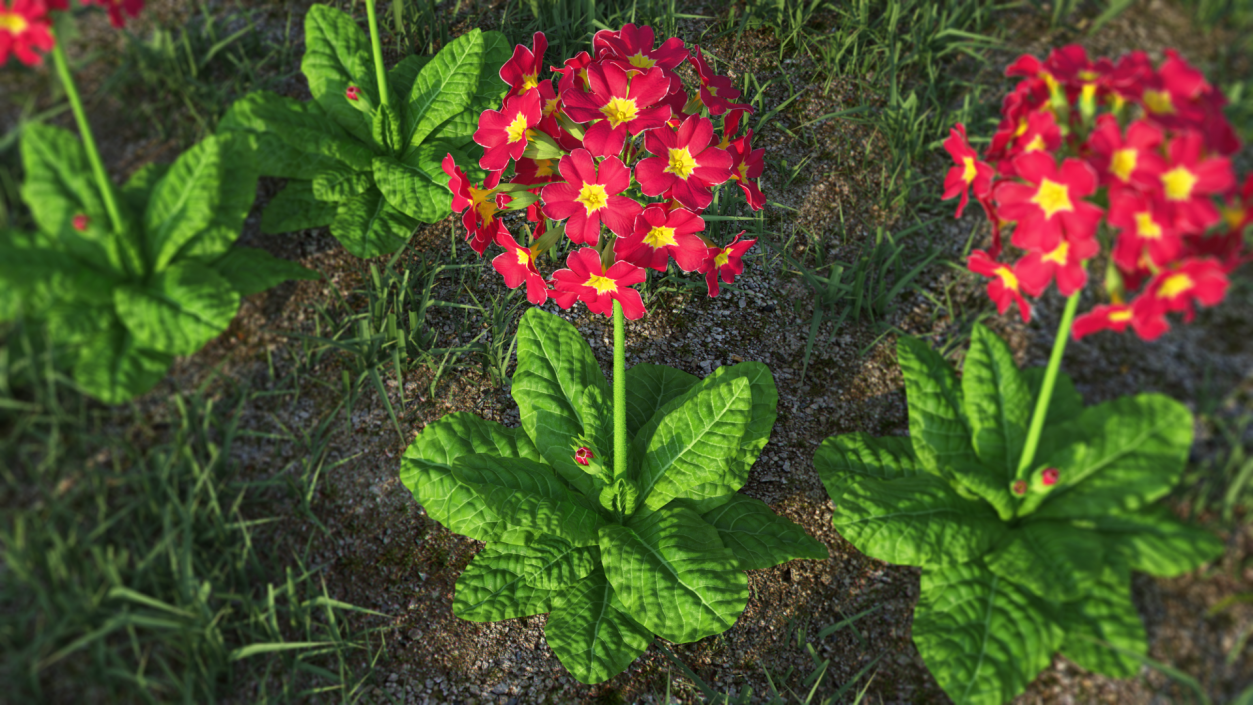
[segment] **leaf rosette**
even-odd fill
[[[0,320],[43,321],[52,342],[71,352],[74,379],[84,391],[106,403],[121,403],[148,391],[165,375],[175,356],[192,354],[227,328],[239,307],[241,298],[292,278],[319,278],[319,274],[255,248],[233,247],[255,198],[257,177],[254,156],[246,144],[232,135],[210,136],[178,157],[172,165],[150,163],[139,170],[113,195],[121,225],[116,231],[80,141],[67,130],[31,123],[22,129],[21,152],[25,178],[20,191],[38,229],[33,234],[0,230]]]
[[[452,41],[433,56],[409,56],[385,74],[391,103],[382,105],[368,37],[349,14],[325,5],[312,5],[305,18],[305,52],[301,66],[314,100],[303,102],[266,91],[252,93],[233,104],[221,122],[222,129],[240,132],[261,155],[260,174],[289,180],[263,212],[262,231],[276,233],[326,226],[350,253],[361,258],[393,253],[406,244],[419,222],[434,223],[450,215],[449,178],[439,164],[448,153],[467,165],[478,160],[466,155],[481,153],[472,138],[480,112],[497,106],[509,87],[496,73],[512,52],[503,33],[473,29]]]
[[[760,501],[738,493],[774,425],[778,394],[768,368],[753,361],[719,369],[703,380],[666,366],[642,364],[626,370],[629,469],[625,477],[614,477],[612,456],[584,465],[576,461],[575,447],[593,447],[608,452],[613,446],[608,384],[589,348],[573,326],[556,316],[533,308],[521,318],[518,335],[518,365],[511,391],[520,411],[521,427],[511,428],[464,413],[451,414],[424,429],[405,453],[400,478],[430,516],[456,532],[487,543],[459,578],[452,609],[462,619],[488,622],[549,612],[545,633],[551,648],[571,674],[583,683],[600,683],[626,669],[657,636],[682,644],[723,632],[735,623],[749,599],[745,571],[766,568],[797,558],[826,559],[827,548]]]
[[[1044,368],[1017,369],[1008,346],[984,326],[977,325],[960,380],[945,360],[918,339],[901,338],[896,351],[905,378],[910,437],[875,438],[861,432],[830,437],[820,446],[813,463],[836,506],[832,524],[865,555],[889,562],[923,567],[921,595],[914,614],[913,635],[917,649],[941,686],[956,703],[991,704],[1009,701],[1024,690],[1057,651],[1087,669],[1115,677],[1133,676],[1147,650],[1145,631],[1129,595],[1132,569],[1171,577],[1191,570],[1222,553],[1222,543],[1206,531],[1185,524],[1154,504],[1179,480],[1192,440],[1192,416],[1182,404],[1160,394],[1141,394],[1087,407],[1064,372],[1053,391],[1035,464],[1019,473],[1018,464]]]

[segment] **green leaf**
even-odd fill
[[[472,29],[447,45],[419,72],[406,101],[402,138],[403,144],[411,148],[419,146],[436,127],[452,116],[466,111],[476,91],[479,73],[483,66],[483,37],[481,31]]]
[[[970,424],[965,414],[961,388],[950,365],[922,341],[908,336],[898,339],[897,351],[905,382],[911,439],[917,456],[922,467],[933,473],[944,475],[954,459],[970,461],[976,457],[971,441]]]
[[[393,253],[406,245],[417,226],[416,221],[390,205],[377,188],[372,188],[339,204],[335,218],[331,225],[331,233],[355,257],[366,258]]]
[[[941,686],[956,705],[1000,705],[1013,699],[1050,663],[1052,654],[1063,639],[1063,631],[1039,600],[1013,583],[991,572],[976,562],[924,569],[921,580],[921,594],[914,615],[912,630],[914,641],[924,661]]]
[[[175,355],[190,355],[226,329],[239,307],[240,297],[227,280],[208,267],[194,262],[183,262],[158,273],[147,285],[118,287],[114,292],[114,304],[122,322],[134,334],[137,346]]]
[[[455,478],[483,496],[485,502],[506,526],[500,538],[508,543],[511,535],[523,536],[548,535],[558,537],[578,547],[597,544],[597,528],[604,523],[604,518],[578,501],[547,465],[519,458],[505,459],[489,455],[464,455],[453,464],[452,471]]]
[[[746,574],[738,568],[735,556],[722,543],[717,531],[692,510],[681,507],[669,507],[653,512],[638,512],[627,525],[607,524],[600,529],[600,547],[604,569],[614,590],[632,617],[654,633],[676,643],[691,642],[729,629],[743,612],[748,596]]]
[[[408,96],[421,69],[434,57],[422,55],[412,54],[401,60],[398,64],[388,71],[388,81],[392,95],[401,96]]]
[[[1131,584],[1130,571],[1123,561],[1106,561],[1099,581],[1091,593],[1080,600],[1061,606],[1057,611],[1066,630],[1066,637],[1061,647],[1062,654],[1083,668],[1115,678],[1130,678],[1138,672],[1141,663],[1130,654],[1110,649],[1092,641],[1097,640],[1119,647],[1135,654],[1147,656],[1147,638],[1143,623],[1131,600]]]
[[[215,259],[226,253],[238,238],[255,199],[257,188],[258,172],[255,155],[250,149],[247,140],[236,133],[226,133],[217,138],[222,162],[222,171],[217,203],[209,226],[182,246],[172,260],[193,257],[207,262]]]
[[[1025,441],[1034,400],[1018,370],[1008,345],[985,326],[979,324],[974,327],[970,348],[965,357],[961,382],[966,415],[970,423],[974,448],[980,460],[994,470],[993,478],[998,481],[1004,493],[1015,476]]]
[[[1207,530],[1181,522],[1165,506],[1152,506],[1133,513],[1099,515],[1084,523],[1092,525],[1103,537],[1107,545],[1127,557],[1132,569],[1162,577],[1176,577],[1196,569],[1206,562],[1219,558],[1224,553],[1224,543]]]
[[[1090,518],[1113,512],[1130,512],[1152,503],[1166,494],[1179,480],[1192,442],[1194,421],[1186,407],[1163,394],[1143,394],[1132,397],[1123,397],[1086,409],[1075,422],[1074,430],[1082,440],[1050,454],[1042,465],[1060,469],[1060,480],[1034,516],[1060,518]]]
[[[56,237],[58,242],[72,253],[85,260],[111,264],[115,268],[121,268],[121,259],[110,241],[112,228],[81,144],[75,136],[62,129],[36,123],[26,123],[22,129],[21,150],[24,179],[21,188],[22,199],[29,207],[36,224],[43,232]],[[77,214],[87,214],[93,226],[81,234],[72,227],[73,219]]]
[[[554,603],[544,630],[548,644],[565,668],[579,681],[586,684],[600,683],[620,673],[645,651],[653,639],[653,633],[613,605],[613,589],[603,571],[597,570],[579,582],[563,590]]]
[[[480,541],[494,540],[503,530],[504,525],[475,489],[454,477],[450,467],[461,457],[472,454],[483,454],[503,458],[520,458],[539,461],[540,457],[530,440],[520,429],[509,428],[464,412],[447,415],[426,427],[407,448],[401,462],[400,479],[431,518],[445,525],[452,531]]]
[[[439,168],[438,161],[430,162],[430,158],[441,158],[447,151],[446,145],[437,142],[423,145],[411,153],[414,157],[413,161],[427,161],[426,169],[399,161],[391,157],[378,157],[373,162],[373,178],[390,203],[402,212],[423,222],[432,223],[447,217],[451,212],[451,192],[448,187],[449,176]]]
[[[1069,375],[1059,369],[1045,422],[1045,428],[1063,424],[1080,416],[1084,410],[1084,402]],[[1033,410],[1041,389],[1046,368],[1041,366],[1021,369],[1021,376],[1027,386]]]
[[[401,127],[401,122],[394,109],[389,105],[380,105],[374,110],[371,126],[373,141],[379,151],[385,155],[396,155],[402,153],[404,146],[402,142]]]
[[[1099,535],[1092,531],[1076,527],[1066,522],[1052,521],[1031,521],[1008,531],[993,550],[984,557],[987,567],[1004,578],[1012,580],[1049,602],[1066,602],[1079,599],[1088,594],[1099,579],[1103,568],[1103,546]]]
[[[260,292],[285,281],[292,279],[316,280],[321,278],[321,274],[289,260],[274,257],[262,249],[246,247],[234,247],[212,264],[212,268],[225,279],[242,297]]]
[[[593,384],[584,388],[580,398],[578,408],[583,428],[583,436],[593,444],[602,454],[602,466],[612,474],[613,450],[614,445],[613,430],[613,406],[604,387]]]
[[[647,507],[657,509],[676,498],[697,500],[728,495],[737,491],[740,487],[728,473],[731,460],[738,452],[741,440],[750,419],[752,396],[749,381],[736,377],[726,384],[718,384],[705,388],[663,418],[650,438],[642,456],[638,478],[641,494]]]
[[[574,326],[559,317],[536,308],[526,310],[518,325],[517,344],[517,366],[513,379],[511,393],[519,409],[521,424],[547,462],[585,496],[596,496],[593,480],[574,461],[571,440],[585,433],[580,411],[583,390],[593,384],[607,390],[607,382],[587,344]]]
[[[586,577],[600,566],[599,549],[595,546],[577,547],[556,536],[542,536],[525,546],[495,543],[491,546],[497,553],[509,553],[519,556],[522,561],[517,572],[528,585],[547,590],[553,590],[571,585]]]
[[[259,137],[255,145],[258,154],[265,155],[260,161],[261,173],[267,176],[309,180],[324,170],[340,164],[359,171],[368,169],[375,154],[368,144],[346,131],[315,102],[304,102],[265,91],[259,91],[247,95],[234,103],[221,122],[219,131],[239,131]],[[359,120],[365,120],[358,111],[348,106]],[[341,91],[339,100],[346,100]]]
[[[426,137],[426,141],[437,139],[457,144],[463,144],[470,141],[483,111],[490,109],[499,109],[509,86],[499,76],[500,67],[510,59],[513,49],[506,37],[498,31],[482,32],[483,50],[481,68],[479,72],[473,98],[466,109],[450,116]]]
[[[363,143],[371,143],[371,128],[367,115],[350,104],[346,96],[346,89],[352,84],[368,97],[372,105],[380,105],[380,100],[368,38],[350,15],[326,5],[312,5],[305,17],[305,53],[302,59],[301,67],[315,101],[336,123]]]
[[[148,257],[157,271],[167,267],[183,246],[210,226],[214,218],[214,211],[219,205],[223,171],[222,154],[216,137],[210,136],[181,155],[165,175],[154,187],[144,215],[144,227],[147,237]]]
[[[95,338],[117,320],[111,307],[77,301],[55,300],[44,312],[48,333],[52,340],[58,343],[68,345],[79,345]],[[103,300],[108,301],[108,292]]]
[[[983,555],[1007,528],[984,502],[962,498],[945,480],[927,474],[888,480],[866,475],[853,476],[845,485],[841,501],[833,517],[833,524],[843,537],[868,556],[896,564],[927,566],[951,565],[965,562]]]
[[[165,375],[174,360],[170,355],[140,348],[133,335],[115,317],[105,329],[82,348],[74,368],[74,380],[89,394],[107,404],[119,404],[139,396],[153,388]]]
[[[825,560],[830,556],[827,547],[807,534],[802,527],[774,513],[764,502],[737,493],[732,499],[702,516],[704,520],[716,528],[724,545],[735,555],[741,570],[765,569],[795,559]]]
[[[669,366],[647,363],[641,363],[626,370],[626,409],[628,437],[633,439],[648,420],[666,403],[678,397],[700,381],[698,377]]]
[[[318,173],[311,182],[312,194],[314,198],[320,201],[338,203],[366,192],[374,183],[371,171],[358,171],[343,165],[337,165],[332,168],[326,169]]]
[[[813,463],[819,477],[835,505],[839,506],[846,485],[854,476],[869,476],[887,480],[915,476],[925,472],[919,467],[911,440],[907,437],[886,436],[877,438],[861,432],[828,437],[824,440],[814,456]]]
[[[168,172],[170,168],[169,164],[150,162],[133,173],[121,190],[120,194],[123,202],[126,206],[137,218],[143,215],[155,187]]]
[[[263,233],[272,234],[302,230],[330,225],[336,216],[338,204],[321,201],[314,195],[311,181],[292,180],[269,202],[262,213],[261,228]]]
[[[478,622],[491,622],[549,612],[555,595],[552,591],[530,585],[524,580],[525,560],[519,554],[498,550],[502,547],[493,543],[478,553],[458,578],[453,603],[453,612],[458,618]]]

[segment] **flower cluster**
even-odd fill
[[[1014,303],[1026,321],[1031,316],[1027,297],[1039,297],[1053,281],[1064,296],[1075,294],[1087,284],[1087,263],[1103,251],[1110,258],[1103,282],[1109,301],[1076,318],[1072,331],[1076,339],[1107,328],[1121,333],[1129,326],[1148,341],[1168,331],[1167,313],[1180,312],[1190,322],[1197,303],[1211,307],[1225,297],[1229,274],[1243,262],[1243,231],[1253,219],[1253,174],[1239,188],[1229,158],[1241,145],[1223,113],[1226,98],[1172,49],[1157,68],[1143,52],[1131,52],[1115,62],[1103,57],[1091,61],[1082,47],[1073,45],[1054,50],[1044,61],[1025,55],[1008,67],[1006,74],[1023,78],[1002,104],[1002,121],[982,156],[968,144],[964,127],[958,124],[944,144],[955,163],[946,176],[944,198],[959,197],[958,217],[972,193],[994,226],[990,248],[972,252],[967,267],[991,279],[987,291],[1003,314]],[[1010,243],[1022,255],[1012,263],[1003,260],[1002,231],[1013,223]]]
[[[69,0],[0,0],[0,66],[4,65],[11,54],[28,66],[38,65],[42,60],[42,54],[50,51],[54,45],[50,12],[69,10]],[[144,0],[81,0],[86,5],[97,5],[107,9],[112,26],[122,27],[127,16],[134,17],[143,9]]]
[[[763,149],[752,149],[752,130],[737,134],[741,118],[752,106],[734,102],[740,95],[727,77],[716,75],[697,46],[690,52],[677,37],[656,45],[652,28],[627,24],[617,31],[602,30],[593,37],[593,53],[582,52],[542,79],[546,37],[536,32],[531,48],[518,46],[499,74],[510,87],[499,110],[483,111],[473,140],[485,150],[477,166],[486,174],[476,185],[449,154],[442,163],[453,193],[452,210],[460,212],[472,248],[482,255],[491,242],[506,250],[492,261],[511,289],[525,284],[530,303],[540,304],[550,298],[565,309],[582,300],[592,312],[610,314],[617,299],[627,318],[637,319],[645,313],[640,295],[632,286],[645,280],[648,267],[664,273],[672,259],[682,271],[704,273],[710,296],[717,296],[720,282],[732,282],[743,270],[742,257],[755,241],[741,239],[743,231],[724,247],[707,238],[702,213],[713,201],[713,188],[733,182],[740,186],[750,207],[759,211],[766,203],[757,183],[763,168]],[[563,234],[574,246],[564,267],[545,277],[536,266],[537,257],[555,246]],[[534,228],[527,243],[519,243],[502,222],[504,212],[523,210]],[[701,81],[695,96],[689,96],[676,69],[686,60]]]

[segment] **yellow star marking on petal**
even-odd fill
[[[515,143],[527,139],[527,121],[526,116],[520,111],[506,128],[507,139],[508,143]]]
[[[712,85],[704,86],[711,96],[717,97],[717,87]]]
[[[1015,137],[1019,137],[1026,133],[1029,127],[1028,123],[1026,119],[1020,119],[1019,123],[1015,131]]]
[[[1171,276],[1164,280],[1158,292],[1159,298],[1173,298],[1189,290],[1194,286],[1194,282],[1187,274],[1179,273]]]
[[[607,207],[608,194],[604,186],[599,184],[587,183],[582,186],[576,199],[577,201],[585,206],[587,214],[591,214],[596,211]]]
[[[634,120],[638,117],[638,107],[633,99],[614,97],[606,105],[600,108],[603,115],[609,120],[611,127],[615,128],[624,123]]]
[[[1055,249],[1043,255],[1042,260],[1047,262],[1051,262],[1063,267],[1067,263],[1068,257],[1069,244],[1063,240]]]
[[[964,168],[962,176],[963,179],[967,184],[971,184],[977,175],[977,170],[974,158],[969,156],[963,158],[963,164]]]
[[[1009,267],[1001,266],[995,270],[995,274],[1000,278],[1004,286],[1014,291],[1018,291],[1019,287],[1019,281],[1017,277]]]
[[[536,88],[538,85],[538,71],[537,73],[527,74],[523,74],[522,89],[525,93],[525,91]]]
[[[1052,218],[1056,213],[1073,211],[1073,205],[1070,199],[1068,186],[1046,179],[1042,180],[1036,195],[1032,197],[1031,202],[1039,206],[1044,212],[1046,218]]]
[[[643,239],[643,242],[655,250],[664,247],[677,245],[674,228],[663,226],[655,226],[649,230]]]
[[[747,180],[748,176],[747,177],[748,166],[747,162],[745,162],[740,164],[737,168],[736,173],[733,173],[733,177],[740,181]]]
[[[589,286],[594,288],[598,294],[612,293],[618,291],[618,285],[614,280],[600,275],[593,274],[584,282],[584,286]]]
[[[1046,147],[1046,145],[1043,137],[1041,134],[1037,134],[1024,148],[1024,152],[1043,151]]]
[[[1160,114],[1173,114],[1175,111],[1170,94],[1165,91],[1152,89],[1144,90],[1142,98],[1145,106],[1151,113]]]
[[[1123,182],[1128,182],[1137,165],[1138,157],[1138,151],[1133,148],[1116,149],[1111,158],[1110,167],[1110,171]]]
[[[644,56],[642,52],[638,52],[628,58],[628,62],[634,67],[642,69],[651,69],[656,63],[656,61],[645,56]]]
[[[540,160],[535,160],[537,167],[536,172],[536,176],[550,176],[556,173],[553,167],[553,160],[549,159],[544,159]]]
[[[677,149],[669,149],[669,165],[664,170],[664,172],[674,174],[682,179],[687,179],[693,172],[696,167],[696,161],[688,149],[686,147]]]
[[[1230,229],[1238,228],[1244,220],[1245,216],[1245,210],[1241,208],[1224,206],[1220,209],[1223,219]]]
[[[15,36],[21,34],[27,30],[29,26],[28,20],[24,17],[16,13],[0,11],[0,31],[6,31]]]
[[[542,114],[547,117],[553,115],[556,111],[560,102],[560,97],[550,99],[546,100],[542,109]]]
[[[516,251],[518,264],[525,266],[529,265],[531,260],[529,251],[525,248],[518,248]]]
[[[498,209],[492,197],[492,189],[480,189],[470,186],[469,188],[471,195],[471,207],[477,211],[484,222],[490,222],[498,211]]]
[[[721,267],[729,263],[729,251],[725,249],[715,256],[715,266]]]
[[[1161,227],[1154,220],[1151,212],[1146,211],[1144,212],[1139,212],[1135,214],[1137,234],[1142,238],[1153,239],[1161,237],[1162,233]]]
[[[1109,320],[1112,322],[1119,323],[1127,321],[1131,319],[1133,314],[1131,310],[1120,310],[1109,313]]]
[[[1197,176],[1185,167],[1180,165],[1160,176],[1165,189],[1166,196],[1169,200],[1180,201],[1191,198],[1193,188],[1198,180]]]

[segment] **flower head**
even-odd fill
[[[503,200],[509,197],[504,194],[498,194],[496,191],[502,172],[488,172],[482,187],[475,187],[461,169],[457,167],[451,154],[447,154],[441,164],[442,169],[450,178],[449,187],[452,192],[451,209],[455,212],[464,212],[462,221],[472,248],[480,255],[484,253],[488,245],[495,240],[498,233],[503,231],[507,232],[503,223],[498,217]]]
[[[567,268],[552,273],[556,291],[550,294],[560,307],[567,310],[576,301],[583,301],[591,312],[608,315],[612,314],[614,300],[620,302],[626,319],[635,320],[641,318],[645,311],[639,292],[631,287],[644,281],[646,277],[645,270],[630,263],[620,261],[605,269],[602,263],[601,255],[591,247],[581,247],[570,253],[567,258]]]
[[[499,73],[501,78],[510,86],[506,98],[535,90],[540,84],[539,75],[543,67],[543,59],[547,46],[546,36],[541,32],[535,32],[533,36],[533,49],[521,45],[517,45],[512,56],[501,68]]]
[[[1113,194],[1108,219],[1110,224],[1120,229],[1114,250],[1115,261],[1123,270],[1133,270],[1138,267],[1142,256],[1146,250],[1151,261],[1157,266],[1165,266],[1175,260],[1182,252],[1183,243],[1172,222],[1160,196],[1152,193],[1144,194],[1126,188]]]
[[[586,446],[582,446],[575,451],[575,461],[581,465],[588,466],[590,462],[595,456],[592,450]]]
[[[501,274],[509,288],[514,289],[525,283],[528,301],[534,305],[542,305],[548,297],[548,284],[536,269],[533,250],[519,245],[506,229],[501,228],[496,234],[496,243],[506,251],[492,260],[492,267]]]
[[[539,123],[541,115],[540,96],[538,90],[506,98],[501,111],[485,110],[480,116],[478,130],[472,135],[475,142],[484,147],[484,153],[479,162],[481,168],[490,171],[503,170],[511,160],[521,159],[527,147],[532,129]]]
[[[742,274],[744,267],[741,257],[755,244],[756,240],[740,240],[746,231],[742,231],[735,236],[731,243],[724,247],[710,247],[706,252],[706,257],[699,270],[706,275],[707,288],[709,296],[716,297],[720,291],[719,280],[728,283],[733,283],[738,275]]]
[[[1074,158],[1066,159],[1059,169],[1048,152],[1032,152],[1019,155],[1013,159],[1015,173],[1027,183],[1003,181],[994,189],[993,196],[998,205],[998,215],[1007,220],[1018,221],[1011,240],[1017,247],[1048,252],[1057,248],[1065,236],[1072,241],[1093,237],[1103,214],[1100,208],[1081,199],[1095,192],[1097,184],[1096,173],[1087,162]]]
[[[1041,481],[1044,486],[1054,486],[1058,481],[1060,474],[1058,468],[1049,467],[1042,471],[1041,477]]]
[[[1216,195],[1224,193],[1236,183],[1229,158],[1204,155],[1204,138],[1197,132],[1186,132],[1171,141],[1168,146],[1168,160],[1159,175],[1160,188],[1176,228],[1184,231],[1201,232],[1218,223],[1221,216],[1212,199]]]
[[[549,184],[542,189],[543,211],[549,218],[557,220],[567,219],[566,232],[575,244],[597,245],[602,223],[620,237],[626,237],[633,232],[636,217],[643,209],[634,199],[619,195],[629,187],[630,172],[617,157],[608,157],[597,166],[587,150],[579,149],[560,159],[558,166],[560,174],[567,182]]]
[[[949,138],[944,141],[943,146],[955,162],[955,166],[950,168],[946,176],[942,198],[946,200],[961,194],[955,217],[959,219],[968,201],[968,194],[972,187],[976,198],[983,200],[991,191],[991,181],[994,174],[994,167],[979,159],[978,153],[969,145],[964,124],[958,123],[951,131]]]
[[[108,13],[110,22],[116,29],[124,26],[127,17],[136,17],[144,8],[144,0],[84,0],[85,4],[94,4],[105,8]]]
[[[611,156],[622,150],[628,132],[633,135],[665,124],[672,112],[669,106],[658,105],[667,94],[669,82],[660,68],[653,68],[630,79],[627,72],[615,64],[592,64],[587,70],[590,92],[571,89],[562,94],[565,113],[579,123],[592,123],[584,136],[583,145],[593,156]]]
[[[1017,303],[1021,317],[1026,322],[1030,322],[1030,307],[1022,295],[1022,287],[1019,276],[1011,266],[993,260],[984,250],[974,250],[969,257],[967,265],[971,271],[992,278],[987,287],[988,296],[996,303],[999,313],[1003,315],[1012,303]]]
[[[354,85],[349,85],[344,92],[347,99],[354,102],[360,100],[360,89]]]
[[[645,145],[648,151],[657,156],[643,159],[636,165],[635,175],[645,195],[657,196],[672,190],[674,199],[688,208],[703,210],[712,202],[711,186],[723,183],[731,178],[732,157],[728,152],[710,144],[713,136],[712,122],[700,116],[690,116],[675,130],[663,126],[645,133]]]
[[[716,74],[705,60],[699,46],[695,46],[693,53],[689,55],[688,61],[696,70],[701,82],[700,95],[701,101],[708,109],[710,114],[715,116],[723,114],[729,110],[745,110],[749,112],[755,112],[751,104],[731,102],[741,96],[741,91],[733,88],[730,78]]]
[[[751,142],[754,133],[750,128],[745,135],[729,144],[727,150],[732,158],[731,178],[738,182],[750,207],[754,210],[761,210],[766,204],[766,200],[757,183],[764,169],[764,149],[752,149]]]
[[[646,207],[636,219],[633,234],[614,241],[614,252],[618,261],[625,261],[643,267],[650,267],[662,272],[666,270],[670,257],[674,258],[681,270],[689,272],[698,270],[705,260],[707,247],[696,233],[703,231],[705,222],[693,212],[680,208],[669,209],[658,203]]]
[[[1014,268],[1023,290],[1032,296],[1039,297],[1055,278],[1059,291],[1066,297],[1082,289],[1087,283],[1086,261],[1098,254],[1101,245],[1094,237],[1069,239],[1065,237],[1051,252],[1030,251],[1018,261]]]
[[[51,24],[42,0],[13,0],[9,2],[0,0],[0,66],[7,62],[9,55],[13,54],[23,63],[29,66],[38,65],[42,60],[41,52],[48,52],[54,47],[54,39],[50,31]]]
[[[74,216],[72,220],[72,227],[79,232],[85,232],[91,222],[89,218],[86,214],[79,213]]]
[[[673,71],[689,54],[680,38],[669,38],[659,47],[654,48],[655,34],[650,26],[637,27],[629,22],[618,31],[604,30],[597,32],[592,39],[597,59],[625,70],[642,73],[657,67],[663,71],[671,87],[670,92],[681,87],[681,81]]]
[[[1091,162],[1100,175],[1102,183],[1127,187],[1132,186],[1142,190],[1153,190],[1156,186],[1164,163],[1157,151],[1163,139],[1162,131],[1145,121],[1139,119],[1128,126],[1125,139],[1116,117],[1111,114],[1103,114],[1097,119],[1097,123],[1088,143],[1091,149]]]

